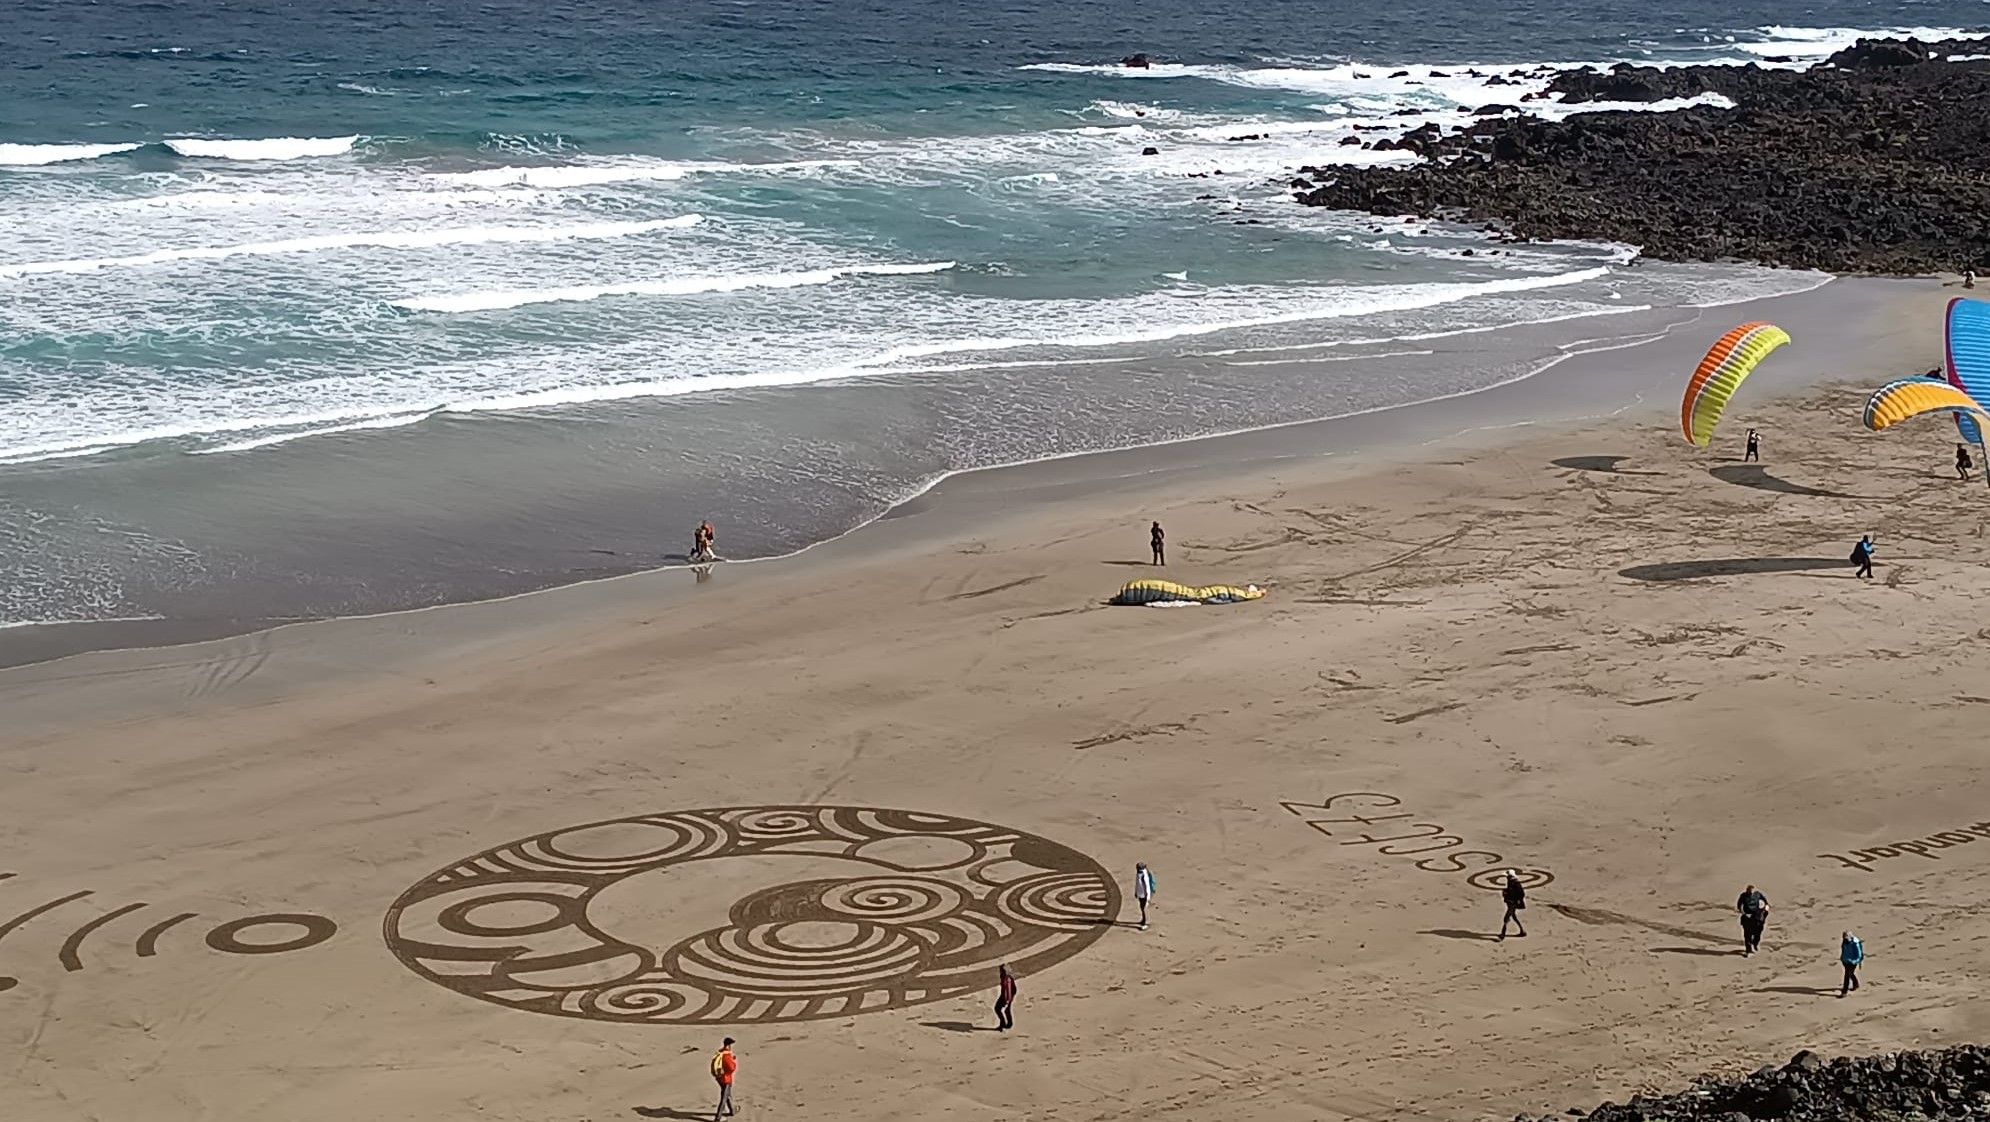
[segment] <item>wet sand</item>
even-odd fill
[[[193,646],[93,654],[1,671],[0,1035],[14,1057],[8,1118],[696,1118],[713,1100],[705,1062],[723,1034],[739,1038],[741,1116],[1067,1118],[1499,1118],[1590,1102],[1791,1055],[1983,1039],[1990,831],[1975,803],[1990,658],[1969,607],[1988,589],[1984,483],[1955,480],[1945,419],[1871,435],[1856,421],[1864,387],[1938,363],[1941,289],[1932,283],[1833,286],[1776,316],[1796,337],[1703,453],[1676,435],[1677,365],[1713,328],[1573,361],[1498,394],[1369,418],[1328,456],[1310,427],[951,478],[900,516],[789,562],[641,575],[496,603],[292,627]],[[1145,524],[1169,527],[1173,580],[1266,584],[1258,604],[1174,610],[1103,607],[1103,597],[1147,568]],[[1496,870],[1515,867],[1533,884],[1527,937],[1497,941]],[[1752,881],[1774,905],[1764,954],[1742,959],[1732,901]],[[1136,859],[1160,879],[1151,928],[1094,923],[1125,898]],[[1022,964],[1017,1033],[989,1032],[996,957]],[[1840,1002],[1833,950],[1847,926],[1867,941],[1866,989]],[[1861,532],[1879,539],[1878,580],[1855,581],[1845,555]],[[1765,431],[1761,467],[1736,462],[1747,425]]]

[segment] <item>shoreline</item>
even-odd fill
[[[1678,370],[1687,370],[1716,330],[1695,331],[1701,323],[1771,315],[1824,328],[1848,315],[1874,318],[1918,288],[1947,282],[1934,279],[1840,277],[1803,291],[1737,303],[1575,317],[1553,323],[1452,333],[1454,339],[1553,329],[1553,335],[1593,320],[1620,330],[1557,343],[1562,352],[1527,372],[1486,387],[1352,413],[1098,451],[1079,452],[946,473],[871,519],[828,538],[785,553],[723,562],[714,574],[785,571],[783,564],[826,555],[838,563],[916,544],[920,531],[934,539],[985,517],[1027,517],[1010,508],[1011,497],[1126,489],[1126,479],[1145,481],[1172,474],[1214,479],[1285,460],[1337,457],[1349,472],[1375,468],[1416,449],[1519,426],[1564,425],[1636,409],[1671,406],[1664,398]],[[40,624],[0,631],[0,674],[89,656],[162,650],[324,626],[429,617],[437,613],[488,611],[501,614],[507,605],[598,588],[660,582],[695,570],[691,565],[665,564],[492,597],[378,612],[281,621],[137,620]],[[1645,359],[1646,371],[1626,374],[1598,356],[1657,347],[1666,359]],[[1832,379],[1831,375],[1790,370],[1756,383],[1756,392],[1795,392],[1781,380],[1801,376],[1797,389]]]
[[[754,931],[769,899],[801,903],[790,947],[836,940],[805,904],[826,884],[899,885],[959,851],[918,823],[983,823],[1122,882],[1140,860],[1168,884],[1151,930],[1136,931],[1107,884],[1059,955],[1024,961],[1017,1034],[979,1035],[995,970],[977,959],[956,988],[889,987],[863,1008],[727,1007],[722,1024],[745,1044],[753,1107],[810,1119],[1052,1116],[1086,1122],[1236,1108],[1250,1038],[1278,1039],[1289,1061],[1252,1078],[1245,1107],[1270,1119],[1531,1116],[1790,1056],[1922,1048],[1979,1035],[1990,850],[1903,848],[1982,817],[1971,798],[1986,770],[1971,723],[1990,656],[1953,609],[1990,586],[1980,480],[1957,481],[1944,418],[1873,435],[1857,423],[1865,388],[1932,355],[1944,291],[1930,283],[1840,284],[1775,311],[1796,339],[1750,380],[1709,451],[1678,437],[1678,369],[1733,312],[1644,346],[1587,355],[1490,397],[1238,437],[954,476],[912,509],[792,563],[743,567],[701,584],[656,573],[479,604],[303,625],[186,647],[94,654],[0,672],[0,766],[28,780],[0,787],[10,913],[49,900],[68,907],[15,925],[1,949],[0,1031],[42,1059],[23,1070],[22,1116],[202,1118],[280,1101],[285,1118],[529,1119],[691,1104],[719,1018],[636,1002],[532,1007],[548,984],[580,1001],[631,976],[598,960],[576,976],[571,918],[668,970],[717,932]],[[682,866],[646,867],[658,837],[635,822],[824,821],[867,832],[880,807],[927,815],[858,867],[814,837],[778,857],[758,839]],[[1169,530],[1169,579],[1268,587],[1252,604],[1169,612],[1101,605],[1128,576],[1144,576],[1147,519]],[[1863,992],[1821,1001],[1837,933],[1852,927],[1875,952]],[[1741,957],[1730,901],[1743,883],[1763,884],[1776,910],[1762,954]],[[819,993],[835,976],[699,958],[694,986],[797,976]],[[1529,938],[1499,941],[1497,868],[1526,870]],[[1881,541],[1879,580],[1856,580],[1844,551],[1864,531]],[[994,915],[1041,918],[1002,890],[977,897]],[[1764,430],[1763,463],[1738,462],[1745,425]],[[1861,870],[1819,854],[1898,852]],[[185,919],[146,957],[132,939]]]

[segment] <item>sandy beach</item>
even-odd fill
[[[1597,1102],[1790,1056],[1982,1040],[1990,828],[1974,801],[1990,664],[1971,606],[1988,590],[1984,483],[1956,480],[1946,419],[1870,434],[1857,421],[1866,389],[1940,363],[1940,283],[1846,281],[1781,301],[1684,313],[1658,342],[1581,354],[1532,379],[1472,397],[1347,420],[959,476],[871,528],[784,562],[638,575],[479,605],[296,626],[195,645],[88,654],[0,671],[0,1016],[10,1120],[691,1118],[711,1109],[710,1051],[738,1038],[741,1117],[854,1118],[1500,1118]],[[1766,314],[1797,338],[1750,382],[1708,451],[1678,437],[1677,386],[1714,334]],[[1120,582],[1146,575],[1146,523],[1168,527],[1172,580],[1263,584],[1259,603],[1174,610],[1104,607]],[[1732,901],[1752,881],[1773,903],[1764,954],[1741,958]],[[1498,869],[1529,881],[1528,937],[1499,941]],[[1867,942],[1866,989],[1839,1001],[1834,947],[1847,927]],[[992,1031],[996,960],[1018,967],[1017,1031]],[[1157,874],[1152,926],[1130,927],[1134,862]],[[1856,581],[1845,556],[1862,532],[1879,542],[1878,580]],[[1763,463],[1739,463],[1742,432],[1763,430]]]

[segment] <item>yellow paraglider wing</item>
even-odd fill
[[[1719,339],[1699,364],[1688,385],[1682,402],[1681,421],[1683,434],[1694,445],[1705,448],[1710,442],[1714,428],[1740,384],[1768,354],[1791,341],[1789,335],[1778,326],[1764,322],[1753,322],[1734,328]]]
[[[1868,429],[1877,432],[1905,421],[1931,413],[1957,411],[1969,413],[1981,418],[1985,416],[1983,407],[1967,394],[1947,383],[1922,377],[1902,379],[1886,384],[1874,392],[1868,400],[1864,409],[1863,422]]]

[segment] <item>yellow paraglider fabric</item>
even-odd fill
[[[1766,322],[1753,322],[1736,327],[1721,337],[1702,360],[1690,380],[1682,402],[1681,421],[1683,434],[1694,445],[1705,448],[1710,442],[1714,428],[1740,384],[1768,354],[1792,340],[1782,328]]]
[[[1262,598],[1264,591],[1255,585],[1241,587],[1220,585],[1204,586],[1190,586],[1163,580],[1148,579],[1132,581],[1124,585],[1114,599],[1114,603],[1137,605],[1161,602],[1197,602],[1206,604],[1245,601]]]
[[[1933,412],[1962,411],[1984,418],[1984,408],[1967,394],[1947,383],[1925,378],[1899,379],[1881,387],[1872,394],[1865,407],[1863,421],[1867,428],[1877,432],[1899,423]]]

